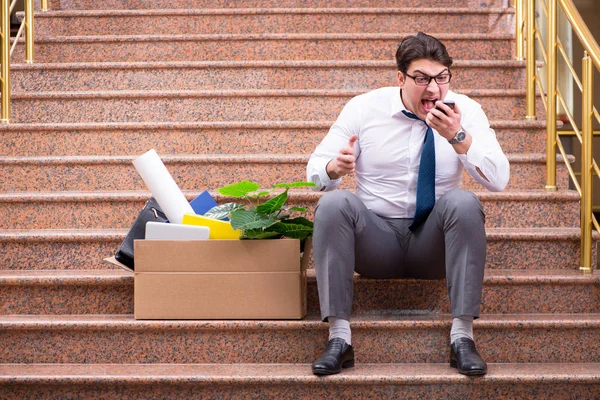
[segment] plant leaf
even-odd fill
[[[291,211],[306,212],[306,207],[292,207],[288,209]]]
[[[264,228],[273,225],[278,221],[275,219],[265,218],[265,217],[252,210],[239,209],[235,211],[230,214],[231,224],[234,229],[240,229],[244,231],[255,229]]]
[[[225,196],[228,196],[236,198],[244,197],[249,193],[253,192],[259,189],[261,187],[257,183],[249,181],[242,181],[237,183],[219,188],[217,189],[219,193]]]
[[[315,183],[311,182],[301,181],[296,181],[298,182],[288,183],[279,183],[273,186],[276,187],[283,187],[287,188],[298,187],[316,187]]]
[[[312,228],[314,227],[314,223],[311,221],[303,217],[297,217],[295,218],[286,220],[284,223],[287,224],[298,224],[306,226]]]
[[[280,233],[275,231],[271,231],[259,229],[253,229],[251,230],[245,231],[243,237],[241,238],[250,239],[260,239],[277,238],[281,238],[283,235]]]
[[[216,206],[207,211],[204,215],[206,218],[221,219],[228,217],[230,213],[234,211],[239,209],[243,209],[243,205],[237,203],[228,203],[221,205]]]
[[[256,211],[261,214],[265,214],[267,215],[279,210],[280,210],[283,205],[286,201],[288,196],[287,188],[284,192],[270,199],[256,208]]]
[[[263,196],[269,195],[272,192],[270,191],[263,191],[247,196],[254,199],[257,199]]]
[[[300,217],[295,219],[282,221],[276,224],[269,228],[269,230],[273,230],[279,232],[285,236],[290,238],[299,239],[305,239],[312,236],[313,230],[313,223],[305,218]]]

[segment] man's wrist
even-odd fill
[[[335,160],[331,159],[327,164],[325,169],[327,174],[331,180],[335,180],[340,178],[340,175],[336,173],[333,169],[333,164],[331,163]]]
[[[466,133],[462,127],[461,127],[452,139],[448,140],[448,141],[451,145],[455,145],[464,142],[466,138]]]

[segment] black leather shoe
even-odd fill
[[[459,373],[470,376],[479,375],[484,375],[487,371],[487,365],[477,352],[474,341],[468,338],[459,338],[451,345],[450,360],[450,367],[457,368]]]
[[[312,365],[312,370],[315,375],[328,375],[340,373],[343,368],[347,368],[354,367],[354,352],[352,346],[348,345],[343,338],[333,338],[328,342],[324,352]]]

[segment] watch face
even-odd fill
[[[453,139],[449,140],[449,143],[454,145],[460,143],[464,141],[466,137],[466,133],[462,130],[460,130]]]

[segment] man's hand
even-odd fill
[[[442,102],[437,100],[436,106],[444,110],[443,112],[434,107],[427,115],[426,120],[427,124],[434,129],[443,137],[447,140],[453,139],[462,127],[461,126],[461,113],[456,103],[453,110]],[[454,150],[459,154],[466,154],[471,146],[472,140],[472,136],[466,131],[466,136],[463,142],[453,145]]]
[[[355,171],[355,162],[356,160],[354,150],[354,144],[358,138],[358,135],[353,135],[349,140],[347,146],[341,149],[335,158],[328,163],[326,169],[327,173],[331,179],[338,179],[344,175],[353,174]]]
[[[441,101],[437,101],[434,108],[427,114],[426,121],[427,125],[434,129],[443,137],[448,140],[453,139],[458,131],[461,129],[461,115],[458,105],[455,105],[453,110]],[[444,112],[437,109],[437,107],[441,108]]]

